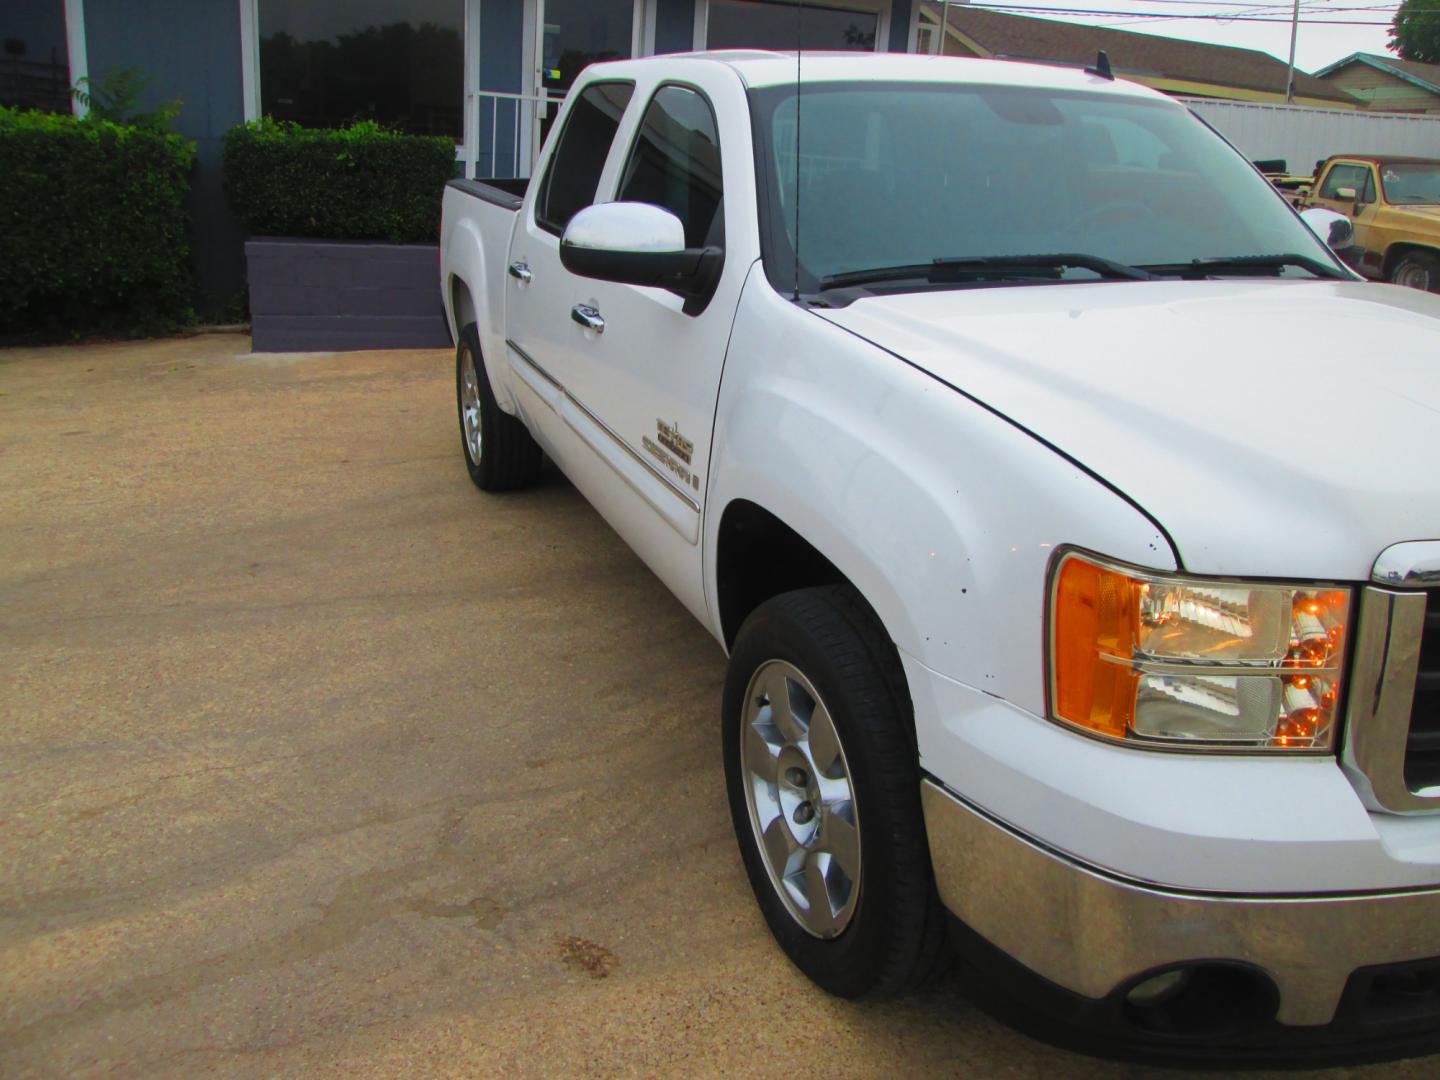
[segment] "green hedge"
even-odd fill
[[[455,144],[448,137],[403,135],[366,120],[344,129],[311,129],[266,118],[232,128],[224,138],[225,186],[233,207],[253,235],[404,242],[434,242],[438,234],[441,197],[445,182],[455,175]]]
[[[178,135],[55,114],[0,108],[0,336],[21,338],[162,332],[192,318],[193,282],[186,236],[187,215],[183,204],[195,147]]]

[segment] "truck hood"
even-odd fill
[[[1396,542],[1440,537],[1440,297],[1384,284],[1250,279],[1197,282],[1107,282],[923,292],[861,299],[840,310],[813,309],[816,314],[912,363],[1050,444],[1131,498],[1172,536],[1184,568],[1207,574],[1363,581],[1380,551]]]

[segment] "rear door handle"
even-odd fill
[[[577,303],[572,307],[571,317],[574,322],[598,334],[603,332],[605,328],[605,322],[598,308],[582,303]]]
[[[523,284],[529,284],[532,279],[532,274],[527,264],[523,261],[515,261],[510,264],[508,268],[509,274],[518,280]]]

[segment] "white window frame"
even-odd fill
[[[892,13],[892,0],[801,0],[809,6],[856,11],[877,15],[877,26],[875,52],[888,51]],[[698,51],[707,48],[708,30],[709,0],[695,0],[694,36],[693,47]],[[918,0],[914,5],[918,12]]]
[[[63,10],[65,23],[70,86],[75,87],[81,79],[88,79],[88,57],[85,32],[83,0],[64,0]],[[89,107],[76,96],[71,94],[72,113],[80,119],[88,115]]]

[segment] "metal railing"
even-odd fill
[[[466,135],[463,153],[465,176],[470,179],[516,178],[528,177],[540,148],[542,123],[560,103],[545,95],[533,95],[488,91],[479,91],[469,95],[466,104]]]

